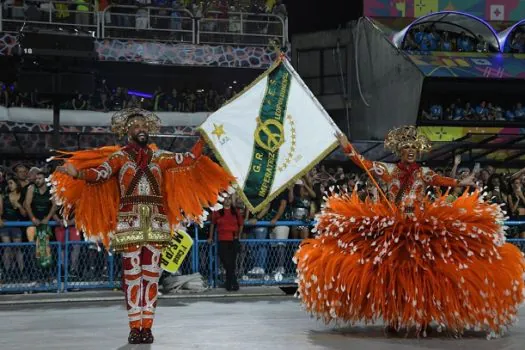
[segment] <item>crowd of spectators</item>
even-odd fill
[[[5,14],[3,19],[12,19],[4,25],[6,31],[17,31],[24,19],[30,22],[32,27],[46,28],[46,23],[63,24],[67,27],[76,24],[79,30],[94,31],[100,22],[106,26],[105,37],[129,37],[129,30],[125,31],[117,28],[133,28],[139,31],[154,29],[151,33],[139,33],[139,38],[146,39],[185,41],[191,41],[194,28],[194,21],[200,21],[200,31],[209,32],[281,35],[284,27],[264,14],[272,14],[283,20],[287,17],[287,10],[282,0],[119,0],[59,0],[51,2],[44,0],[6,0],[3,5]],[[214,39],[230,42],[231,34]],[[247,17],[241,20],[239,12],[245,13]],[[245,38],[236,38],[244,42]],[[102,16],[99,21],[96,16]],[[205,36],[201,41],[207,41]]]
[[[60,209],[52,200],[49,186],[46,179],[50,171],[41,163],[36,166],[30,166],[24,163],[18,163],[10,168],[0,167],[0,235],[1,243],[15,243],[34,242],[37,246],[18,245],[14,247],[4,246],[0,248],[1,261],[0,276],[0,288],[3,284],[22,283],[48,285],[52,283],[56,283],[55,270],[50,260],[52,256],[59,261],[64,261],[64,248],[60,259],[56,254],[56,249],[52,249],[49,242],[57,242],[64,245],[67,239],[71,242],[78,242],[82,240],[81,235],[75,228],[74,218],[66,222],[61,218]],[[107,278],[107,267],[103,262],[103,253],[99,252],[95,245],[86,245],[74,244],[69,247],[70,254],[69,258],[70,264],[68,272],[73,280],[81,280],[86,281]],[[31,222],[30,226],[7,226],[6,222],[15,223],[21,221]],[[49,221],[55,221],[59,224],[55,228],[48,227]],[[83,253],[83,264],[80,264],[80,257]],[[62,264],[62,276],[65,268]],[[41,237],[43,231],[46,237]]]
[[[428,103],[429,107],[424,107],[419,114],[423,120],[434,121],[444,120],[445,121],[512,121],[525,121],[525,109],[520,101],[515,104],[504,106],[484,100],[480,101],[479,103],[473,104],[469,102],[463,102],[459,98],[455,102],[445,106],[441,103]]]
[[[491,48],[481,35],[475,36],[464,31],[457,33],[444,30],[438,30],[435,25],[429,25],[423,24],[410,29],[403,43],[403,50],[428,51],[465,52],[487,52],[496,51],[496,48]]]
[[[62,103],[61,108],[71,110],[85,110],[103,112],[117,111],[123,108],[139,107],[148,110],[162,112],[186,112],[186,113],[215,111],[242,89],[236,81],[222,91],[198,89],[194,90],[185,89],[181,91],[159,87],[152,93],[135,92],[123,87],[110,88],[104,79],[102,80],[95,92],[91,95],[78,94],[70,99]],[[0,106],[9,107],[42,108],[52,109],[52,99],[42,96],[37,92],[31,93],[19,92],[16,83],[6,84],[0,82]]]

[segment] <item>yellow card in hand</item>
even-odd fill
[[[163,249],[161,259],[161,268],[170,273],[175,273],[180,267],[186,256],[190,250],[193,244],[193,240],[189,234],[181,230],[176,230],[168,246]]]

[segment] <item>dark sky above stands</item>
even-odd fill
[[[291,37],[295,33],[301,33],[332,29],[337,29],[340,24],[343,28],[347,22],[357,19],[363,15],[363,0],[283,0],[287,7],[289,19],[289,30]]]

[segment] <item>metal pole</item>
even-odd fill
[[[244,31],[243,16],[243,12],[240,12],[240,34],[243,35]]]
[[[57,293],[60,293],[61,285],[61,275],[62,255],[62,247],[60,243],[58,241],[57,246],[58,259],[57,266]]]
[[[64,267],[64,292],[68,292],[68,284],[69,272],[68,274],[69,266],[69,227],[67,227],[65,231],[65,244],[64,263],[63,261]]]
[[[194,239],[193,260],[193,273],[198,273],[199,271],[200,250],[200,246],[198,234],[198,225],[194,224]]]
[[[53,126],[52,147],[57,151],[60,147],[60,98],[58,97],[54,97],[53,100]]]
[[[109,282],[108,282],[111,288],[116,288],[114,276],[114,262],[115,264],[114,257],[114,252],[111,252],[109,249],[108,252],[108,274]]]
[[[105,38],[105,21],[106,11],[112,6],[108,6],[103,12],[103,20],[101,22],[101,34],[100,38]]]

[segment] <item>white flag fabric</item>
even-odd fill
[[[221,164],[236,178],[238,192],[251,212],[257,212],[263,209],[271,200],[301,177],[336,148],[338,143],[334,134],[339,131],[327,113],[286,59],[282,57],[271,68],[255,80],[252,84],[217,111],[209,116],[199,129],[202,134],[214,151]]]

